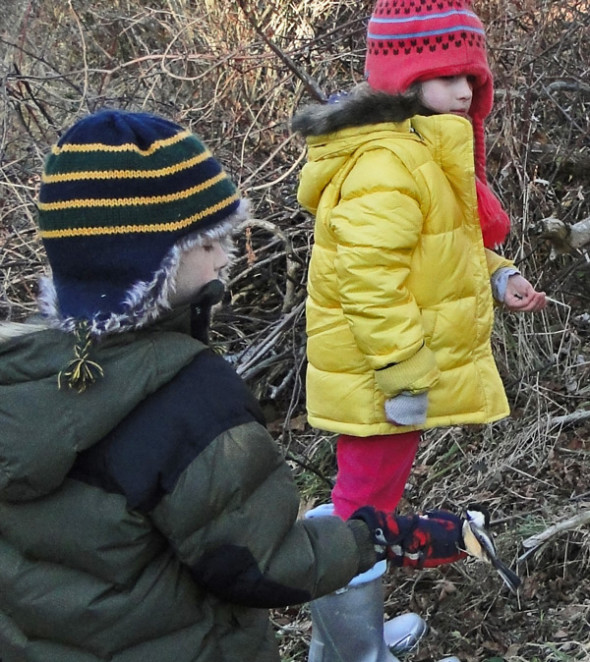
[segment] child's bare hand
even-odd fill
[[[546,305],[546,296],[544,292],[539,292],[535,290],[529,281],[519,274],[514,274],[508,278],[504,302],[507,309],[513,312],[536,312],[544,309]]]

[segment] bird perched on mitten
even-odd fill
[[[489,529],[490,521],[489,511],[479,504],[471,504],[466,511],[465,518],[462,528],[462,533],[465,550],[469,555],[489,563],[493,566],[508,588],[515,594],[521,582],[520,578],[498,558],[496,547]]]

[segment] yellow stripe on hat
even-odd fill
[[[192,158],[164,168],[148,170],[121,170],[81,171],[50,175],[42,174],[42,182],[47,184],[83,180],[129,179],[134,178],[155,178],[162,177],[182,171],[200,163],[213,156],[209,150],[206,151]]]
[[[91,143],[87,144],[69,143],[60,146],[56,144],[52,147],[51,152],[56,155],[67,152],[78,152],[82,153],[91,152],[122,152],[131,151],[139,153],[143,155],[150,155],[159,149],[180,142],[193,134],[188,130],[183,130],[171,137],[153,142],[148,149],[142,150],[136,143],[127,143],[120,145],[110,145],[102,143]]]
[[[210,214],[216,213],[240,198],[237,192],[230,196],[207,208],[187,218],[174,222],[163,223],[147,225],[137,225],[109,226],[65,229],[40,231],[41,238],[50,239],[89,236],[112,235],[134,233],[173,232],[187,227]]]
[[[65,201],[46,203],[38,202],[38,209],[41,211],[56,211],[81,208],[114,207],[134,206],[156,204],[162,204],[187,198],[204,190],[213,186],[228,177],[223,170],[215,176],[195,186],[166,195],[158,196],[150,196],[126,198],[94,199],[76,199]]]

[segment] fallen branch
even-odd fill
[[[540,533],[530,537],[523,541],[522,545],[527,551],[517,560],[520,562],[526,558],[553,537],[565,531],[569,531],[585,525],[590,524],[590,508],[572,517],[557,523]]]
[[[547,91],[552,92],[566,91],[567,92],[580,92],[590,94],[590,85],[586,84],[579,80],[556,80],[546,86]]]
[[[590,243],[590,216],[574,224],[569,225],[557,218],[550,217],[540,220],[535,230],[539,237],[550,242],[553,256],[561,254],[570,254],[579,253],[582,248]]]
[[[263,360],[273,363],[277,358],[268,355],[276,344],[280,342],[283,330],[290,327],[295,319],[301,314],[304,308],[305,301],[303,301],[291,311],[283,316],[269,327],[269,332],[258,344],[251,346],[243,352],[241,356],[230,360],[233,364],[236,371],[246,381],[259,371],[261,366],[257,365]]]
[[[551,427],[561,425],[572,423],[576,423],[590,418],[590,411],[586,410],[577,410],[577,411],[567,414],[559,416],[549,416],[549,423]]]
[[[266,220],[252,218],[243,222],[236,228],[236,232],[240,232],[255,227],[260,228],[276,236],[284,243],[285,249],[286,263],[285,294],[282,308],[282,312],[286,313],[293,309],[296,302],[296,274],[300,267],[301,262],[294,258],[295,253],[291,239],[287,233],[286,233],[276,225]],[[256,260],[253,254],[253,259]]]

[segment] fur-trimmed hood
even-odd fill
[[[410,91],[406,94],[392,95],[381,92],[374,91],[365,84],[361,84],[348,94],[338,96],[332,101],[324,105],[310,105],[303,108],[295,114],[292,120],[292,129],[305,137],[325,135],[348,128],[387,122],[402,122],[418,114],[429,115],[433,113],[424,108],[415,91]]]

